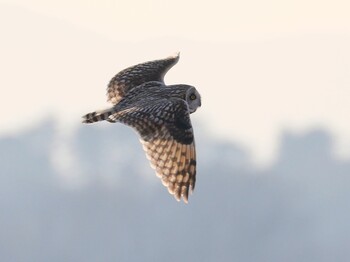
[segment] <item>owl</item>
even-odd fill
[[[164,84],[164,77],[168,70],[178,62],[180,54],[163,59],[146,62],[132,66],[121,71],[110,80],[107,89],[107,97],[112,106],[104,110],[92,112],[83,116],[83,123],[91,123],[105,120],[112,123],[119,122],[131,127],[139,134],[140,140],[152,167],[168,190],[179,202],[182,198],[186,204],[190,193],[194,190],[196,178],[196,153],[193,129],[191,123],[190,116],[201,104],[201,97],[195,87],[183,84],[168,85]]]

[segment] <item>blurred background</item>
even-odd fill
[[[350,255],[350,122],[350,4],[346,1],[223,1],[111,1],[84,1],[0,0],[0,71],[0,109],[2,113],[0,130],[0,261],[180,261],[349,261]],[[202,96],[202,107],[191,116],[195,132],[198,157],[198,169],[196,189],[188,204],[175,202],[150,168],[136,134],[124,125],[104,123],[86,126],[79,123],[81,115],[107,106],[105,94],[106,85],[114,74],[130,65],[171,55],[177,51],[181,52],[181,60],[166,76],[166,83],[184,83],[196,86]]]

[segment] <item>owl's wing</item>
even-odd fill
[[[182,198],[187,204],[189,192],[194,190],[196,178],[196,155],[194,137],[189,115],[188,107],[185,101],[178,99],[160,100],[154,104],[144,107],[135,107],[124,110],[109,117],[111,122],[117,121],[133,127],[137,130],[141,137],[141,142],[152,167],[156,170],[157,176],[161,178],[163,185],[168,188],[169,193],[173,194],[178,201]]]
[[[154,81],[160,82],[164,83],[164,77],[168,70],[178,62],[179,58],[179,52],[176,55],[168,57],[164,59],[156,60],[143,63],[135,65],[123,70],[113,77],[110,81],[107,88],[107,94],[108,98],[107,101],[113,104],[117,104],[125,95],[128,92],[135,87],[147,82]]]

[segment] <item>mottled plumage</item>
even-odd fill
[[[112,78],[108,85],[107,92],[108,98],[108,102],[111,102],[113,104],[117,104],[125,95],[128,91],[137,86],[148,82],[155,81],[159,82],[164,83],[164,77],[166,73],[171,67],[177,63],[179,59],[178,53],[176,56],[172,56],[165,59],[151,61],[133,66],[125,69],[120,72]]]
[[[118,73],[110,82],[107,89],[108,101],[112,103],[113,107],[100,111],[96,111],[83,116],[83,123],[91,123],[104,120],[114,123],[119,122],[132,127],[138,132],[142,144],[151,165],[156,171],[157,176],[161,178],[162,182],[178,201],[182,198],[187,203],[189,192],[194,189],[196,177],[196,155],[193,131],[189,115],[194,112],[201,104],[201,99],[199,94],[193,86],[180,84],[166,86],[163,79],[166,72],[179,60],[179,55],[164,59],[147,62],[130,67]]]

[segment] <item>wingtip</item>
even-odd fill
[[[177,202],[181,202],[181,200],[186,204],[188,204],[188,195],[186,194],[180,193],[182,194],[177,194],[177,192],[172,192],[171,194],[174,196]]]
[[[180,56],[180,51],[178,51],[176,52],[170,56],[168,57],[170,58],[174,58],[178,60]]]
[[[188,196],[184,195],[178,195],[174,192],[171,192],[169,191],[170,194],[173,195],[173,196],[177,202],[181,202],[181,200],[186,204],[188,204]]]
[[[183,198],[183,202],[186,204],[188,204],[188,199],[187,198]]]

